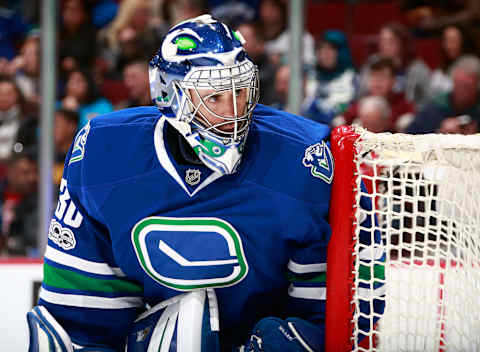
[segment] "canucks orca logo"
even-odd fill
[[[225,154],[226,149],[219,144],[216,143],[210,140],[198,138],[199,143],[200,144],[196,146],[195,145],[194,150],[198,156],[200,153],[204,153],[209,156],[214,157],[220,157],[224,154]]]
[[[90,130],[90,122],[88,122],[79,132],[76,137],[74,143],[74,145],[69,162],[69,164],[82,160],[84,157],[86,141]]]
[[[143,270],[154,280],[163,285],[175,290],[188,291],[200,288],[223,287],[235,285],[245,278],[248,272],[248,266],[240,236],[233,226],[225,221],[217,218],[186,218],[148,217],[138,222],[134,227],[131,234],[131,238],[138,261]]]
[[[319,178],[323,180],[329,184],[332,182],[334,173],[334,160],[330,150],[327,145],[323,140],[321,143],[317,143],[308,147],[305,151],[304,157],[302,161],[303,165],[310,168],[312,176]]]

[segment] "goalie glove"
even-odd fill
[[[244,350],[250,352],[320,352],[324,350],[324,333],[322,329],[312,324],[305,320],[298,318],[288,318],[284,320],[274,317],[268,317],[259,321],[254,328],[251,336]]]
[[[213,289],[198,290],[175,296],[152,307],[136,319],[128,336],[127,347],[127,352],[149,352],[153,351],[188,352],[215,352],[220,351],[218,335],[219,327],[218,307],[215,293]]]

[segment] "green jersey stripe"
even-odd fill
[[[143,291],[141,286],[122,279],[101,279],[89,277],[73,271],[59,268],[52,266],[47,263],[44,263],[44,283],[49,286],[63,289],[76,290],[74,289],[101,292],[136,292],[140,293]]]
[[[367,281],[371,279],[371,266],[369,265],[364,265],[360,264],[359,269],[359,279],[362,280],[367,280]],[[374,278],[375,279],[385,280],[385,266],[382,264],[375,264],[373,268],[373,272]]]
[[[289,272],[286,273],[287,279],[291,282],[300,282],[319,283],[326,282],[326,273],[323,273],[319,275],[309,278],[303,278]]]
[[[110,298],[106,297],[90,296],[71,294],[66,294],[49,291],[43,287],[41,287],[39,298],[53,304],[54,304],[84,308],[113,309],[121,309],[142,307],[144,304],[141,297],[120,297]]]

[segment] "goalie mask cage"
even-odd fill
[[[331,145],[336,167],[331,200],[330,222],[333,229],[328,251],[327,299],[326,318],[326,351],[480,351],[480,136],[446,135],[411,135],[368,132],[358,127],[341,126],[332,132]],[[374,231],[380,231],[381,245],[365,246],[358,241],[360,230],[370,231],[372,240]],[[384,300],[385,310],[381,316],[359,310],[361,298],[372,308],[374,299]],[[362,229],[359,224],[368,216],[376,216],[377,222],[373,229]],[[370,197],[374,209],[368,212],[359,206],[360,196]],[[379,260],[364,261],[359,256],[360,251],[370,253],[369,258],[375,258],[379,248],[386,254]],[[356,289],[361,284],[372,287],[367,297]],[[359,319],[368,322],[360,326]],[[360,187],[363,182],[368,193]],[[375,275],[379,267],[382,275]],[[365,336],[359,344],[359,336]]]

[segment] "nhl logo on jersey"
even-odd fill
[[[305,167],[310,168],[311,174],[313,176],[321,179],[329,184],[332,182],[334,173],[334,160],[330,150],[326,143],[323,140],[321,143],[317,143],[308,147],[305,151],[304,157],[302,162]]]
[[[197,185],[200,181],[201,177],[201,171],[197,169],[187,169],[186,171],[185,180],[188,185],[193,186]]]

